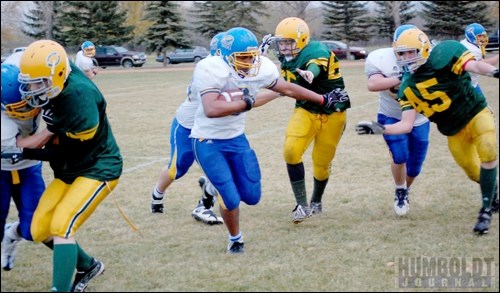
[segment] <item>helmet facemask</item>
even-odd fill
[[[261,62],[259,53],[258,49],[253,49],[246,52],[237,52],[233,53],[227,57],[227,61],[232,67],[239,75],[244,76],[252,77],[257,75],[259,71]],[[250,60],[250,62],[246,62]]]
[[[94,57],[96,53],[95,47],[91,46],[93,47],[88,47],[84,49],[83,50],[83,55],[90,58]]]
[[[28,105],[26,101],[23,100],[16,103],[6,104],[1,103],[3,104],[1,106],[6,115],[12,118],[22,120],[28,120],[34,118],[39,112],[39,108],[35,108],[29,105]]]

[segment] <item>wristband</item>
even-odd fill
[[[246,106],[244,110],[245,112],[251,110],[253,108],[255,100],[251,97],[247,96],[245,96],[244,95],[243,100],[246,104]]]

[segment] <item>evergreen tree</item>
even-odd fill
[[[179,5],[171,1],[151,1],[146,9],[146,13],[143,18],[152,22],[153,23],[148,29],[144,37],[144,41],[146,42],[149,49],[158,53],[163,51],[165,55],[165,48],[172,47],[186,47],[190,44],[185,35],[183,26],[181,26],[181,19],[178,12]]]
[[[374,25],[378,29],[377,33],[385,39],[386,38],[390,41],[392,41],[392,37],[394,32],[397,27],[403,24],[407,24],[416,16],[414,8],[414,4],[410,1],[374,1],[378,5],[375,9],[377,16]]]
[[[63,1],[33,1],[34,7],[23,14],[21,30],[27,36],[37,39],[52,39],[61,42],[61,34],[59,22],[59,16],[63,8]]]
[[[422,16],[427,22],[424,30],[429,37],[453,39],[457,40],[463,38],[465,27],[471,23],[479,23],[486,28],[491,26],[491,22],[488,18],[488,5],[481,1],[427,1],[422,3],[423,7]]]
[[[135,26],[128,26],[124,25],[127,16],[126,11],[120,11],[117,1],[67,1],[67,7],[62,14],[61,19],[61,24],[64,29],[62,35],[67,46],[80,46],[83,41],[88,40],[92,41],[95,45],[121,45],[128,42],[132,39],[132,32]]]
[[[193,30],[206,37],[210,38],[219,32],[227,30],[234,27],[244,27],[250,30],[257,36],[263,34],[259,20],[264,16],[268,16],[267,7],[262,1],[195,1],[190,11],[190,15],[193,20]]]
[[[366,41],[371,36],[369,29],[371,20],[368,16],[367,2],[359,1],[324,1],[321,3],[325,6],[324,21],[325,29],[322,36],[323,38],[328,39],[341,40],[347,43],[354,41]]]
[[[232,5],[232,1],[194,1],[192,7],[189,11],[188,15],[190,19],[191,26],[191,30],[207,38],[207,39],[212,37],[219,32],[228,30],[233,25],[230,21],[229,17],[226,17],[226,11],[228,7]]]

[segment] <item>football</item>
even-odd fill
[[[239,100],[241,100],[243,96],[243,92],[239,91],[225,91],[220,93],[217,99],[220,100],[225,100],[228,102]]]

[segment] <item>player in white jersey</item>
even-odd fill
[[[170,132],[170,144],[171,148],[170,155],[170,161],[161,171],[157,182],[152,192],[151,209],[151,213],[164,213],[164,208],[163,201],[164,195],[168,187],[176,180],[185,175],[194,162],[194,158],[191,140],[189,136],[194,123],[195,112],[199,105],[199,100],[193,100],[193,96],[198,95],[192,89],[190,84],[187,89],[187,93],[185,101],[177,108],[175,116],[172,122]],[[216,189],[203,175],[198,182],[202,188],[202,197],[198,203],[197,207],[192,211],[192,216],[197,220],[210,225],[217,224],[222,224],[223,220],[214,213],[213,208],[215,201]],[[215,35],[210,42],[211,55],[206,58],[212,58],[219,55],[218,48],[221,39],[224,33],[222,32]]]
[[[498,64],[499,59],[499,55],[497,54],[494,56],[485,59],[486,53],[486,46],[488,42],[488,36],[484,28],[481,24],[476,23],[472,23],[467,26],[465,30],[465,37],[460,43],[464,45],[475,57],[475,60],[479,61],[483,61],[492,65]],[[477,91],[482,92],[479,83],[479,75],[475,73],[469,73],[471,77],[472,86],[473,85]]]
[[[16,254],[16,244],[22,239],[33,241],[30,228],[34,211],[45,188],[42,173],[42,162],[34,160],[19,160],[15,158],[4,158],[4,154],[18,148],[17,138],[28,136],[39,131],[41,116],[38,109],[30,107],[21,97],[18,80],[19,68],[19,62],[22,52],[12,54],[1,66],[1,80],[2,84],[1,97],[1,150],[2,154],[1,167],[1,216],[0,214],[2,240],[1,253],[1,265],[4,270],[11,270],[14,265]],[[19,220],[5,225],[12,197],[17,207]]]
[[[75,65],[81,69],[85,74],[85,75],[91,79],[93,79],[98,72],[93,63],[92,59],[95,55],[95,45],[90,41],[84,41],[81,46],[81,50],[77,52],[75,59]]]
[[[428,149],[429,141],[430,122],[424,115],[418,114],[415,120],[413,129],[410,133],[398,135],[383,135],[391,154],[391,172],[393,176],[395,187],[394,203],[393,208],[395,213],[400,216],[406,215],[409,209],[409,190],[416,177],[420,174]],[[377,121],[382,124],[393,124],[401,120],[402,114],[401,106],[397,100],[397,90],[401,81],[402,76],[397,65],[397,60],[392,47],[375,50],[370,53],[365,62],[365,73],[368,79],[367,87],[369,91],[379,92],[379,105],[377,117]],[[414,27],[413,25],[402,25],[395,30],[394,39],[405,30]]]
[[[270,100],[254,99],[259,90],[265,88],[296,99],[316,102],[326,109],[334,109],[339,102],[348,99],[347,93],[339,88],[323,96],[294,84],[286,82],[280,75],[277,66],[266,57],[260,56],[256,36],[246,28],[236,27],[227,31],[221,41],[221,57],[204,59],[197,64],[193,77],[192,87],[197,94],[194,98],[202,101],[196,112],[194,125],[191,132],[195,157],[203,171],[218,191],[221,214],[229,233],[228,253],[244,253],[244,244],[242,234],[239,227],[239,205],[241,201],[249,205],[256,205],[261,197],[261,175],[258,160],[255,153],[251,148],[244,132],[246,112]],[[226,92],[239,89],[243,98],[233,100]]]

